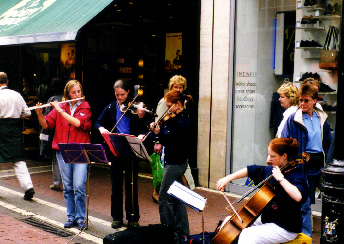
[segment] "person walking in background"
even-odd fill
[[[268,164],[271,166],[251,165],[236,172],[218,180],[216,186],[218,190],[223,190],[226,185],[230,182],[237,179],[248,177],[253,180],[255,185],[257,185],[271,175],[274,177],[269,181],[275,191],[276,195],[263,210],[261,214],[253,223],[250,227],[244,228],[239,236],[238,244],[273,243],[282,243],[293,240],[296,238],[302,227],[301,205],[307,198],[307,181],[304,176],[302,165],[297,165],[293,168],[289,168],[285,171],[281,172],[280,168],[284,166],[289,162],[297,158],[299,147],[297,140],[290,138],[275,138],[268,144]]]
[[[298,87],[294,86],[292,82],[287,82],[289,83],[284,83],[277,91],[280,96],[279,100],[281,104],[282,107],[286,109],[284,113],[283,114],[283,118],[278,128],[276,135],[276,137],[280,138],[281,137],[281,133],[283,129],[285,123],[289,116],[293,113],[298,109],[299,100],[299,96]]]
[[[157,136],[162,145],[165,147],[165,154],[164,173],[159,194],[159,210],[161,223],[168,225],[174,228],[174,237],[175,243],[180,243],[180,238],[189,235],[189,224],[185,204],[179,200],[169,195],[167,192],[169,188],[173,183],[175,181],[182,183],[182,177],[187,169],[189,153],[191,125],[189,115],[184,107],[185,101],[190,101],[192,98],[175,90],[170,91],[164,96],[166,105],[170,113],[174,115],[160,126],[154,122],[150,124],[150,128]]]
[[[310,160],[305,164],[305,169],[309,187],[309,197],[302,207],[303,221],[303,225],[302,232],[310,237],[312,236],[311,209],[310,205],[315,203],[315,192],[316,188],[319,184],[321,169],[324,165],[325,159],[331,144],[331,137],[330,126],[327,120],[327,114],[316,107],[318,95],[318,90],[313,85],[305,84],[300,87],[300,98],[299,109],[288,118],[281,133],[281,137],[286,138],[296,138],[300,144],[299,151],[300,158],[303,152],[308,152],[310,155]]]
[[[53,109],[48,115],[43,116],[43,109],[41,108],[36,109],[36,111],[40,125],[45,129],[55,129],[52,145],[52,147],[56,152],[56,156],[62,177],[64,198],[67,208],[67,212],[66,214],[68,218],[64,225],[65,228],[71,228],[77,225],[79,230],[82,230],[86,228],[86,194],[87,164],[75,163],[65,163],[59,150],[58,143],[90,143],[90,139],[89,135],[91,128],[91,110],[88,102],[81,100],[64,103],[60,105],[57,101],[51,102]],[[64,94],[63,101],[81,98],[84,98],[81,83],[76,80],[70,80],[66,85],[64,89]],[[39,102],[37,106],[41,105]]]
[[[24,161],[21,128],[21,123],[20,118],[26,118],[32,115],[31,114],[23,98],[19,93],[8,88],[8,81],[7,74],[3,72],[0,72],[0,163],[11,162],[13,166],[16,176],[20,184],[21,188],[25,191],[24,200],[31,200],[35,193],[30,175],[26,164]]]
[[[119,228],[123,226],[123,168],[125,171],[125,210],[129,228],[138,228],[140,227],[138,222],[140,217],[139,213],[138,194],[138,187],[137,183],[138,177],[139,164],[136,156],[130,155],[122,155],[119,150],[119,155],[115,157],[112,153],[109,157],[111,164],[110,168],[111,174],[112,193],[111,196],[111,215],[113,219],[111,226],[115,229]],[[124,114],[121,110],[121,106],[131,101],[132,93],[132,88],[128,82],[121,80],[117,80],[114,85],[114,89],[116,100],[107,106],[99,117],[95,124],[95,128],[98,129],[101,134],[109,134],[113,127],[115,128],[113,132],[133,135],[137,136],[147,130],[144,119],[145,111],[141,108],[137,108],[137,114],[134,114],[128,111]]]
[[[187,82],[186,78],[180,75],[174,75],[170,80],[168,85],[169,91],[170,91],[174,90],[182,93],[186,90],[187,86]],[[183,184],[190,188],[192,191],[195,187],[194,180],[191,171],[189,164],[188,163],[187,169],[183,177],[182,178]],[[156,110],[157,117],[155,118],[155,122],[158,122],[160,119],[168,109],[165,102],[164,97],[158,102],[158,104]],[[154,152],[160,154],[165,154],[161,144],[157,138],[155,138]],[[158,203],[159,197],[159,189],[154,189],[153,191],[152,198],[154,202]],[[163,165],[164,159],[163,155],[162,155],[161,160]]]
[[[53,184],[49,186],[51,190],[57,190],[57,191],[61,190],[60,186],[62,182],[59,166],[57,161],[56,154],[52,148],[52,142],[55,131],[54,129],[42,129],[40,136],[41,143],[40,148],[40,152],[41,156],[44,156],[52,159],[52,164]],[[65,84],[60,78],[53,78],[50,85],[49,90],[50,97],[47,102],[49,104],[54,101],[58,101],[58,102],[62,101]],[[45,108],[44,115],[45,116],[49,114],[53,107],[50,106]]]

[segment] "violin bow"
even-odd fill
[[[253,192],[259,188],[268,181],[270,181],[273,177],[272,173],[271,175],[266,178],[253,188],[242,196],[241,198],[236,201],[238,203],[244,199],[244,198],[248,196]],[[289,162],[285,165],[280,168],[281,172],[285,170],[288,166],[292,166],[293,167],[298,164],[302,164],[304,161],[304,159],[294,159],[296,160],[292,161]],[[302,155],[303,158],[306,158],[309,154],[308,155],[304,153]]]
[[[240,216],[237,212],[228,198],[224,192],[225,191],[221,191],[224,197],[235,214],[239,219],[242,223],[244,223]]]
[[[130,106],[128,106],[125,111],[124,111],[122,115],[115,125],[110,132],[111,134],[117,126],[118,124],[124,116],[128,110],[129,110]],[[134,98],[131,103],[133,103],[139,95],[141,93],[138,93]]]
[[[174,104],[172,104],[172,106],[165,111],[163,115],[159,118],[157,122],[156,122],[154,127],[156,127],[157,124],[166,116],[169,111],[173,108]],[[147,137],[152,131],[151,129],[143,138],[142,141],[146,141],[145,140]]]

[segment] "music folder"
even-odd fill
[[[92,163],[108,163],[108,161],[102,146],[101,144],[79,143],[58,143],[59,149],[63,158],[65,163],[83,163],[87,164]]]
[[[133,135],[123,134],[113,133],[109,133],[111,134],[103,134],[103,136],[109,147],[112,153],[116,156],[120,155],[129,156],[133,154],[133,153],[138,157],[142,159],[146,159],[150,161],[151,163],[151,159],[145,147],[140,139]]]

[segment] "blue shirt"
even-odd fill
[[[306,146],[306,151],[312,153],[318,153],[323,151],[322,144],[321,131],[321,127],[320,123],[319,118],[313,109],[313,113],[311,118],[305,113],[303,113],[302,118],[305,125],[307,129],[308,134],[308,138]]]
[[[116,131],[117,133],[130,134],[130,118],[127,112],[123,117],[116,127]],[[116,105],[117,107],[116,112],[116,121],[119,121],[123,114],[121,111],[117,100]]]

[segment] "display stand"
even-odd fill
[[[111,134],[103,134],[103,136],[110,149],[111,152],[116,156],[132,157],[136,157],[149,160],[151,163],[151,159],[146,150],[141,140],[136,137],[136,136],[125,134],[109,133]],[[134,190],[134,181],[133,183],[134,175],[134,165],[132,165],[131,169],[131,182],[132,190],[131,188],[132,197],[131,195],[132,203],[132,211],[131,215],[133,224],[134,220],[134,198],[133,194]],[[134,161],[131,162],[134,164]]]
[[[90,168],[91,164],[109,164],[104,150],[101,144],[77,143],[59,143],[58,145],[62,156],[65,163],[71,163],[88,164],[87,175],[87,181],[86,204],[86,228],[80,231],[80,233],[73,237],[72,240],[83,231],[88,228],[88,223],[90,222],[92,224],[89,219],[89,197],[90,197],[89,193],[90,185],[89,187],[90,177]]]

